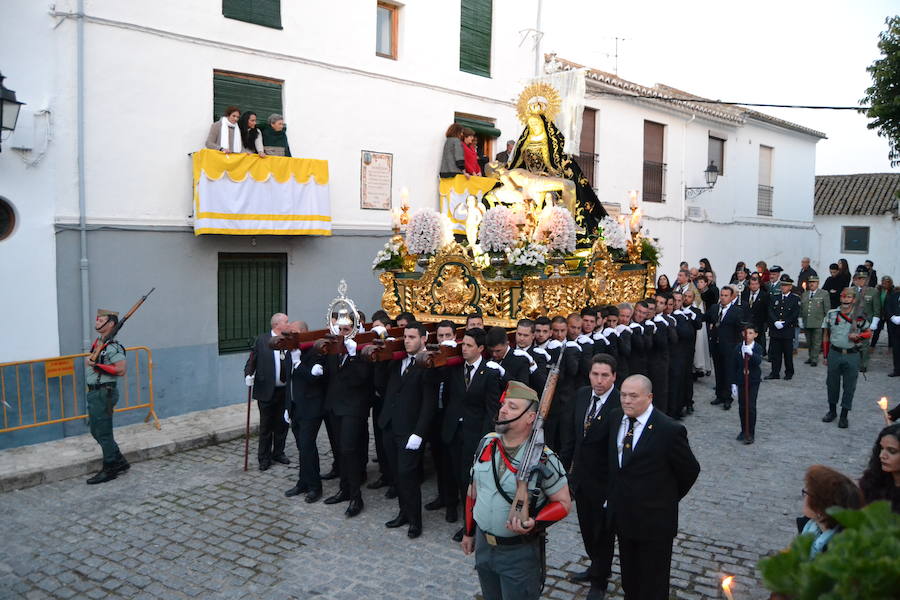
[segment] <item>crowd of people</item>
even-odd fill
[[[228,106],[220,119],[211,125],[205,144],[206,148],[223,152],[227,154],[238,153],[255,154],[261,157],[270,156],[291,156],[284,119],[282,115],[273,113],[268,118],[265,124],[258,122],[257,114],[252,111],[242,112],[237,106]]]

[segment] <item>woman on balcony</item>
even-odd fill
[[[481,162],[475,141],[476,138],[474,130],[467,128],[463,128],[463,143],[465,170],[466,174],[480,176],[482,175]]]
[[[278,114],[271,114],[268,119],[268,127],[262,129],[262,139],[264,150],[267,155],[292,157],[286,133],[286,126],[282,115]]]
[[[238,121],[238,126],[240,130],[243,147],[243,152],[250,154],[255,153],[262,157],[266,156],[260,131],[256,126],[257,122],[257,114],[251,111],[248,111],[243,113]]]
[[[242,143],[237,124],[240,116],[240,109],[234,106],[230,106],[225,109],[222,118],[212,124],[205,144],[206,149],[218,150],[227,153],[238,153],[242,152]]]
[[[454,123],[450,125],[445,134],[446,139],[443,150],[439,172],[440,178],[451,178],[457,175],[465,173],[465,155],[463,147],[463,128],[459,123]]]

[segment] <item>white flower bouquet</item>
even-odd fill
[[[613,249],[626,251],[630,237],[624,226],[615,219],[611,217],[607,216],[600,221],[600,227],[605,244],[608,249]]]
[[[402,267],[402,249],[403,245],[401,241],[396,241],[392,237],[375,256],[372,266],[373,270],[381,269],[388,270],[398,269]]]
[[[513,271],[517,271],[520,276],[542,269],[546,264],[546,259],[548,252],[548,248],[541,244],[524,239],[520,245],[506,250],[506,259]]]
[[[534,237],[537,242],[546,246],[551,252],[566,254],[574,252],[576,245],[576,225],[573,216],[566,208],[559,206],[554,206],[545,211],[535,231]]]
[[[479,235],[480,247],[487,252],[504,252],[509,248],[515,245],[518,235],[518,231],[512,211],[504,206],[496,206],[486,211],[480,224]]]
[[[432,209],[423,208],[418,210],[411,216],[406,233],[406,244],[408,253],[416,255],[434,255],[439,248],[443,238],[443,226],[440,214]]]

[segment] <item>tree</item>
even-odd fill
[[[866,96],[861,100],[861,104],[869,106],[864,112],[871,120],[866,127],[877,130],[877,134],[888,139],[890,148],[888,156],[892,167],[900,165],[900,16],[886,18],[887,29],[880,34],[878,46],[883,56],[866,68],[872,77],[873,85],[866,90]]]

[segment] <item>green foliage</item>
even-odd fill
[[[641,256],[641,260],[646,261],[655,266],[659,266],[660,262],[661,252],[658,246],[655,245],[651,239],[644,237],[642,239]]]
[[[892,513],[888,502],[882,501],[871,504],[860,511],[833,508],[828,511],[844,528],[830,540],[827,551],[809,559],[813,535],[799,535],[785,552],[759,560],[759,566],[765,586],[771,591],[786,595],[796,600],[883,599],[896,599],[900,593],[900,516]]]
[[[861,100],[861,104],[866,104],[870,107],[864,112],[871,121],[866,125],[870,129],[878,129],[877,134],[888,139],[890,148],[889,157],[892,167],[900,165],[900,15],[886,18],[887,29],[880,34],[878,46],[883,56],[871,64],[867,69],[872,78],[873,85],[866,90],[866,96]]]

